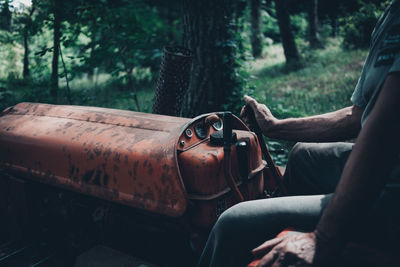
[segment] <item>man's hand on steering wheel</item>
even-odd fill
[[[254,112],[255,118],[259,126],[263,133],[263,134],[267,136],[269,131],[275,126],[278,120],[272,114],[270,110],[266,105],[258,103],[255,99],[249,96],[245,95],[244,100],[246,104],[242,109],[240,115],[243,120],[249,127],[250,128],[251,128],[255,125],[251,125],[251,123],[248,112],[248,107],[250,107]]]

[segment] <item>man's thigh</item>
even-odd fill
[[[339,180],[345,164],[351,152],[354,143],[338,142],[334,143],[297,143],[293,148],[290,154],[286,170],[283,179],[288,190],[291,195],[305,195],[326,194],[333,193]]]
[[[243,266],[252,259],[251,250],[263,243],[263,242],[276,236],[279,232],[285,228],[290,227],[307,231],[313,230],[323,210],[330,199],[330,195],[320,195],[316,196],[297,196],[258,200],[243,202],[232,207],[223,213],[214,227],[210,235],[202,255],[198,266],[217,267],[230,266],[228,267]]]

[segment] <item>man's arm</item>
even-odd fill
[[[308,233],[298,233],[270,240],[253,250],[254,254],[263,256],[259,266],[272,266],[280,267],[289,266],[324,266],[333,261],[337,254],[344,245],[353,229],[364,220],[383,189],[400,153],[400,72],[388,76],[382,88],[376,103],[367,121],[361,131],[351,154],[346,164],[339,183],[314,232]]]
[[[249,105],[254,111],[256,119],[262,131],[265,136],[283,140],[287,140],[309,142],[331,142],[348,140],[357,137],[361,127],[361,118],[363,109],[357,106],[352,106],[341,109],[334,112],[313,116],[301,118],[292,118],[280,120],[276,119],[265,105],[257,103],[253,98],[247,96],[243,97],[247,105]],[[242,110],[241,115],[244,121],[248,123],[248,118],[246,117],[245,106]]]
[[[385,82],[375,105],[359,136],[351,154],[346,164],[339,183],[334,194],[319,223],[315,232],[317,237],[317,259],[325,254],[324,248],[329,247],[333,248],[341,243],[356,225],[364,219],[381,192],[400,153],[400,73],[395,73],[388,76]],[[318,253],[318,247],[322,247],[321,253]],[[318,241],[322,243],[318,246]]]

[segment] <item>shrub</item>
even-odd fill
[[[366,48],[370,45],[371,35],[377,21],[383,10],[384,5],[378,6],[372,3],[362,4],[362,5],[358,12],[352,14],[345,18],[341,20],[342,27],[343,45],[346,49]]]

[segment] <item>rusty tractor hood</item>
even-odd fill
[[[177,147],[178,139],[190,119],[103,108],[75,106],[61,106],[32,103],[21,103],[5,110],[0,118],[0,159],[2,171],[15,172],[27,178],[44,183],[69,189],[160,214],[175,217],[180,216],[185,212],[187,205],[186,193],[177,161]]]

